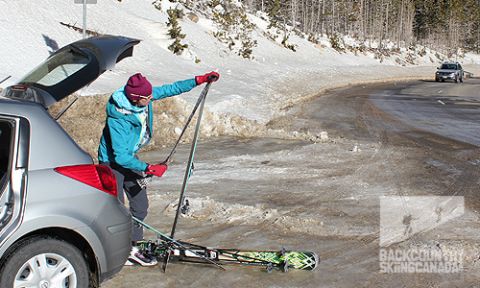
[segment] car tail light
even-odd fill
[[[53,169],[58,173],[76,180],[88,185],[105,192],[113,196],[117,197],[117,185],[116,178],[113,172],[109,167],[104,165],[99,165],[88,164],[84,165],[79,165],[58,167]]]

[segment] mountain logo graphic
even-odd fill
[[[419,233],[428,231],[463,215],[464,213],[464,196],[410,196],[406,197],[398,196],[387,196],[385,197],[380,197],[380,246],[384,247],[404,241]]]

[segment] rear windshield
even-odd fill
[[[457,69],[457,65],[455,64],[442,64],[441,69],[455,70]]]
[[[10,164],[12,145],[12,134],[13,127],[9,122],[0,119],[0,194],[3,194],[4,187],[7,182],[9,171]]]
[[[24,83],[37,83],[46,86],[52,86],[62,81],[84,67],[89,63],[89,59],[86,55],[72,49],[69,49],[56,54],[43,63],[31,72],[23,79],[19,82]]]

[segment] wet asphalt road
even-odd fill
[[[385,112],[397,118],[406,124],[418,129],[426,131],[455,140],[471,144],[480,147],[480,79],[468,79],[463,83],[425,81],[421,81],[410,83],[405,85],[400,84],[396,87],[386,90],[375,92],[369,98],[375,105]]]

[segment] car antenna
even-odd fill
[[[57,121],[74,103],[78,100],[78,96],[76,96],[73,100],[73,101],[69,103],[66,107],[61,110],[54,119]]]

